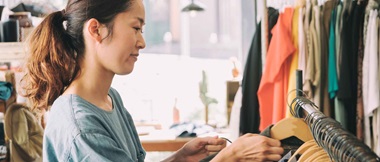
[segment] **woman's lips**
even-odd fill
[[[130,57],[132,57],[136,62],[138,57],[140,55],[138,54],[131,54]]]

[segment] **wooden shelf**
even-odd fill
[[[226,102],[227,106],[227,119],[228,125],[230,122],[230,116],[232,108],[232,107],[234,103],[235,96],[240,86],[240,81],[238,80],[228,80],[226,86],[227,84],[227,104]]]
[[[22,42],[1,42],[0,45],[0,58],[1,62],[8,62],[21,61],[25,59],[26,53],[26,47],[24,43]]]

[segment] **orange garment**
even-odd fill
[[[271,124],[273,124],[284,118],[285,114],[286,100],[287,89],[290,64],[290,59],[295,50],[295,48],[292,43],[292,39],[291,32],[292,26],[293,8],[286,8],[279,16],[277,23],[272,30],[272,37],[268,50],[265,63],[264,70],[258,92],[258,96],[260,108],[260,114],[261,120],[259,129],[262,130]]]
[[[291,57],[291,60],[289,73],[288,92],[286,96],[285,96],[287,100],[287,103],[291,104],[291,103],[296,96],[297,91],[295,91],[296,87],[296,71],[298,68],[299,47],[298,46],[298,34],[299,30],[303,30],[298,28],[299,16],[299,12],[300,8],[298,6],[294,11],[293,15],[292,26],[292,36],[293,44],[296,45],[296,49]],[[285,111],[285,117],[289,117],[292,116],[290,112],[290,110],[288,106],[286,106]]]

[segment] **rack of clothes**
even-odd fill
[[[344,129],[340,123],[333,119],[324,115],[317,106],[313,102],[306,98],[305,93],[302,89],[302,70],[296,70],[296,87],[295,91],[296,97],[287,105],[292,116],[283,119],[265,129],[261,134],[281,141],[281,144],[285,151],[280,161],[296,162],[297,161],[324,161],[347,162],[375,162],[380,161],[380,158],[364,143],[351,133]]]
[[[374,0],[265,0],[264,18],[258,23],[246,61],[241,87],[241,102],[239,116],[239,134],[252,133],[260,133],[269,125],[274,124],[291,115],[287,105],[296,94],[290,92],[295,89],[295,76],[294,71],[298,69],[302,70],[304,77],[302,81],[303,90],[311,101],[320,107],[322,113],[340,123],[342,127],[369,146],[375,152],[380,156],[380,142],[379,138],[380,130],[380,38],[379,30],[380,26],[379,11],[380,1]]]
[[[351,133],[346,131],[337,121],[329,117],[325,116],[313,102],[302,96],[298,96],[293,99],[292,106],[294,105],[294,109],[290,109],[293,116],[298,118],[302,118],[308,126],[313,136],[314,140],[309,142],[305,142],[304,144],[299,147],[297,151],[300,152],[308,145],[313,142],[314,142],[326,152],[327,152],[332,161],[343,162],[376,162],[380,161],[380,159],[366,144],[361,141]],[[309,153],[318,154],[315,150],[313,151],[309,151]],[[298,160],[301,161],[300,158],[307,156],[303,153]],[[312,157],[310,154],[308,158]],[[310,146],[308,149],[312,149]]]

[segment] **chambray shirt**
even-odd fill
[[[125,108],[119,95],[115,89],[111,88],[108,95],[112,98],[113,106],[113,111],[105,111],[92,104],[78,96],[73,94],[60,96],[53,104],[49,113],[48,119],[44,134],[43,143],[43,162],[88,162],[143,162],[145,158],[146,153],[141,144],[131,116]]]

